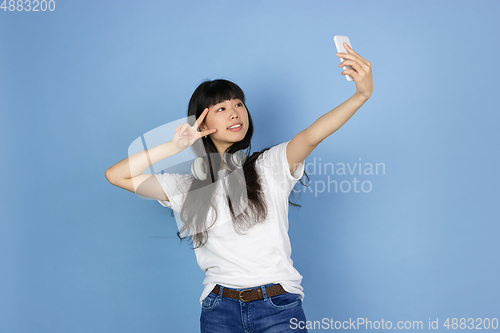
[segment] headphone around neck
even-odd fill
[[[225,166],[231,171],[234,171],[230,167],[231,164],[237,168],[242,168],[247,156],[243,150],[239,150],[233,154],[225,153],[223,154],[223,158]],[[194,177],[199,180],[202,181],[206,180],[208,171],[208,168],[205,162],[204,157],[197,157],[191,165],[191,171]],[[228,154],[230,159],[229,161],[227,158]]]

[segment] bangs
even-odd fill
[[[212,106],[225,101],[233,99],[240,99],[244,104],[245,100],[245,97],[243,92],[238,86],[231,82],[223,80],[213,80],[207,87],[205,94],[205,99],[204,104],[208,107]]]

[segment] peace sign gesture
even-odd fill
[[[344,46],[348,53],[337,53],[337,57],[347,59],[340,63],[339,67],[350,65],[353,69],[348,69],[343,71],[340,75],[350,75],[353,79],[356,84],[357,93],[367,100],[372,95],[373,89],[372,74],[371,67],[371,63],[353,51],[347,43],[344,43]]]
[[[197,131],[197,130],[208,112],[209,108],[205,108],[205,109],[193,126],[190,126],[189,123],[183,123],[177,126],[176,131],[172,140],[176,147],[183,150],[190,146],[198,139],[203,136],[211,134],[217,131],[216,129],[210,129],[200,132]]]

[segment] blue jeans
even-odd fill
[[[220,286],[219,296],[211,292],[203,301],[200,320],[201,329],[201,333],[271,333],[294,332],[309,332],[305,328],[306,321],[305,314],[302,307],[302,301],[299,294],[286,293],[270,297],[267,297],[265,288],[275,284],[267,284],[265,285],[251,288],[251,289],[261,288],[263,293],[264,299],[247,302],[222,296],[223,289],[227,287]],[[228,289],[240,291],[250,288],[243,288],[239,289],[227,288]],[[299,327],[305,327],[300,330]]]

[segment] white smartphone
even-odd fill
[[[345,41],[350,46],[351,46],[350,39],[346,36],[340,36],[336,35],[335,37],[334,35],[334,40],[337,50],[338,53],[348,53],[344,46]],[[353,81],[353,78],[349,75],[345,75],[347,80],[349,81]],[[349,69],[353,70],[351,66],[343,66],[344,71],[345,70]],[[340,62],[342,62],[347,59],[341,58],[340,57]]]

